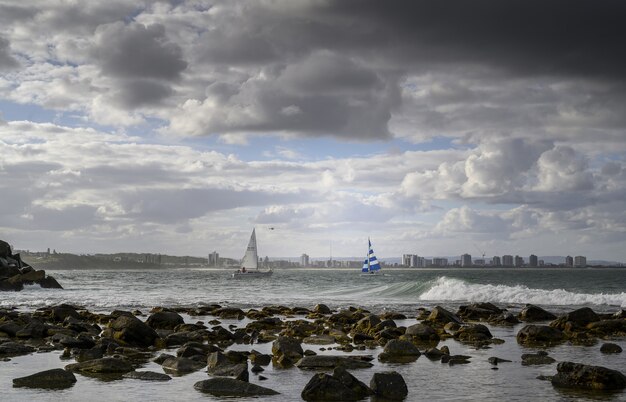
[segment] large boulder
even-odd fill
[[[555,362],[556,360],[548,355],[548,353],[544,351],[540,351],[534,354],[522,354],[521,358],[522,360],[521,364],[525,366],[534,365],[540,365],[551,364]]]
[[[548,346],[560,343],[566,339],[563,332],[556,328],[543,325],[537,325],[529,324],[518,331],[516,338],[518,343],[527,346]]]
[[[599,366],[593,366],[568,362],[560,362],[557,367],[557,374],[553,376],[551,382],[555,387],[568,388],[574,388],[596,390],[617,390],[626,388],[626,377],[621,372],[603,367]]]
[[[522,321],[528,322],[547,321],[557,319],[556,315],[549,312],[540,307],[531,304],[527,304],[520,312],[517,317]]]
[[[273,342],[272,347],[273,360],[277,365],[285,367],[291,365],[300,359],[304,353],[300,341],[296,338],[281,336]]]
[[[493,338],[492,334],[486,326],[482,324],[472,324],[463,326],[454,334],[454,338],[462,342],[479,342],[488,340]]]
[[[6,342],[1,344],[0,345],[0,357],[10,357],[29,354],[35,351],[33,347],[19,343],[15,342]]]
[[[395,371],[391,371],[389,372],[375,373],[370,382],[370,387],[373,393],[378,397],[390,400],[404,400],[408,394],[408,389],[406,383],[401,375]]]
[[[147,347],[152,346],[159,337],[157,333],[153,329],[131,314],[122,314],[113,321],[109,323],[109,327],[113,332],[112,337],[117,341],[125,345],[143,347]]]
[[[473,320],[471,321],[485,320],[489,319],[492,315],[499,315],[505,311],[490,303],[486,302],[482,302],[480,303],[474,303],[468,306],[460,306],[457,312],[457,316],[458,316],[465,320]]]
[[[243,381],[227,377],[217,377],[206,380],[200,381],[194,384],[195,389],[201,392],[211,394],[215,396],[238,397],[250,397],[266,395],[276,395],[280,393],[271,389],[263,387]]]
[[[13,386],[16,387],[42,388],[49,389],[62,389],[71,387],[77,380],[73,373],[60,368],[40,372],[27,376],[13,379]]]
[[[450,322],[453,322],[458,324],[462,324],[462,320],[456,315],[440,306],[436,306],[431,312],[427,319],[429,321],[440,324],[440,325],[444,325]]]
[[[403,340],[392,339],[386,343],[383,352],[379,354],[378,359],[384,362],[396,362],[413,361],[418,358],[421,354],[417,347],[411,342]]]
[[[380,318],[375,315],[371,314],[359,320],[353,328],[353,332],[357,333],[370,334],[374,332],[374,328],[381,322]]]
[[[201,362],[187,358],[181,357],[172,357],[164,360],[161,364],[165,372],[175,375],[182,375],[194,372],[203,368],[207,365],[203,362]]]
[[[436,344],[440,341],[440,337],[435,329],[428,325],[422,323],[418,323],[407,327],[405,332],[403,336],[404,339],[414,342],[418,344]]]
[[[600,316],[596,313],[589,307],[585,307],[573,311],[566,314],[558,317],[557,319],[550,323],[550,326],[561,330],[570,329],[583,328],[590,323],[601,320]]]
[[[177,325],[184,324],[184,320],[182,316],[175,312],[171,311],[160,311],[154,313],[147,318],[146,323],[147,325],[154,329],[174,329]]]
[[[296,366],[301,369],[328,369],[341,366],[347,369],[353,369],[368,368],[374,366],[370,362],[373,358],[370,356],[351,356],[329,355],[315,355],[311,356],[303,356],[296,364]]]
[[[622,353],[622,348],[618,345],[614,343],[605,343],[601,346],[600,351],[605,354]]]
[[[371,391],[366,385],[353,376],[342,367],[339,367],[334,370],[332,375],[321,373],[314,375],[307,384],[301,393],[302,400],[310,401],[358,401],[370,395]]]

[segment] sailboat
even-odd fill
[[[381,266],[376,257],[373,250],[370,239],[368,237],[368,252],[367,257],[364,262],[361,273],[362,276],[372,276],[377,275],[379,276],[384,275],[381,271]]]
[[[255,229],[253,229],[246,251],[242,260],[241,267],[231,275],[234,278],[254,278],[271,276],[273,272],[272,269],[262,271],[258,269],[258,259]]]

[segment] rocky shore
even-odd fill
[[[37,284],[43,288],[53,288],[62,289],[62,286],[52,276],[46,275],[45,270],[36,270],[30,265],[23,262],[19,254],[13,254],[10,246],[7,242],[0,240],[0,291],[22,291],[25,285]]]
[[[411,396],[404,378],[395,368],[413,364],[420,357],[448,366],[473,364],[477,356],[452,353],[455,343],[479,351],[496,347],[506,341],[494,337],[488,327],[524,325],[516,334],[515,343],[537,352],[520,355],[522,366],[555,366],[552,375],[539,377],[536,381],[549,380],[556,389],[577,389],[593,392],[621,391],[626,387],[626,378],[622,372],[581,362],[558,361],[549,353],[552,347],[565,344],[587,347],[599,354],[623,353],[621,347],[612,341],[626,338],[626,310],[620,310],[610,314],[599,314],[589,308],[582,308],[557,316],[537,306],[528,305],[515,314],[491,303],[479,303],[460,307],[455,313],[439,306],[429,309],[417,309],[414,317],[392,312],[373,314],[364,309],[350,308],[336,311],[321,303],[311,308],[275,306],[244,310],[218,304],[179,308],[155,307],[147,314],[137,311],[114,311],[106,314],[91,312],[80,306],[64,304],[27,312],[10,309],[0,309],[0,366],[16,356],[61,350],[61,358],[67,360],[64,368],[43,371],[13,379],[13,386],[56,390],[73,387],[83,376],[111,380],[177,381],[171,378],[206,370],[207,379],[195,383],[190,391],[230,397],[268,396],[280,394],[282,390],[259,386],[269,365],[282,370],[311,371],[310,379],[300,393],[301,398],[308,401],[362,400],[370,397],[388,400],[418,399],[418,395]],[[371,368],[374,361],[390,369],[373,372],[369,383],[362,382],[353,375],[356,371]],[[512,361],[491,355],[488,360],[494,370]],[[141,370],[149,362],[160,364],[161,371]],[[262,353],[257,350],[264,344],[271,345],[271,353]],[[186,322],[185,318],[203,317],[206,321]],[[454,340],[452,346],[438,346],[444,340]],[[245,346],[245,350],[232,350],[234,345]],[[224,325],[226,320],[242,323]],[[310,349],[312,344],[318,347],[317,352]],[[411,323],[403,326],[395,322]]]

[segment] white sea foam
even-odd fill
[[[474,284],[458,279],[444,277],[437,278],[430,288],[419,296],[420,300],[427,301],[458,301],[485,302],[489,301],[503,303],[524,303],[548,305],[606,305],[626,307],[626,293],[577,293],[561,289],[535,289],[522,285],[509,286],[505,285],[479,284]]]

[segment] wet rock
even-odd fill
[[[36,282],[37,283],[43,288],[58,289],[63,289],[63,288],[54,277],[48,275],[44,278]]]
[[[557,319],[550,323],[550,326],[562,330],[568,329],[583,328],[592,322],[599,321],[600,317],[591,308],[585,307],[573,311],[557,318]]]
[[[64,369],[75,372],[94,373],[108,374],[109,373],[124,373],[133,371],[132,365],[124,359],[105,357],[106,358],[92,360],[68,365]]]
[[[439,342],[440,338],[436,330],[430,326],[422,323],[418,323],[407,327],[403,337],[407,340],[420,344],[435,344]]]
[[[525,366],[532,365],[540,365],[551,364],[555,362],[556,360],[549,356],[547,352],[543,351],[540,351],[535,354],[522,354],[521,358],[522,360],[521,364]]]
[[[145,347],[152,346],[159,337],[154,330],[132,314],[128,313],[128,314],[121,315],[111,322],[109,324],[114,339],[119,342],[131,346]]]
[[[278,329],[282,327],[283,323],[278,317],[265,317],[249,323],[246,326],[246,330],[259,330]]]
[[[74,356],[77,362],[83,362],[91,360],[99,359],[104,357],[104,353],[102,349],[98,347],[90,349],[84,349],[78,350]]]
[[[215,376],[227,376],[234,377],[239,380],[249,382],[249,377],[247,361],[243,363],[231,364],[222,365],[217,367],[207,369],[209,374]]]
[[[469,325],[463,326],[454,334],[454,338],[462,342],[469,342],[484,341],[493,338],[492,334],[486,326],[482,324],[471,324]]]
[[[328,345],[336,343],[336,339],[333,337],[329,335],[315,335],[313,336],[307,337],[303,339],[303,343],[307,344],[320,345]]]
[[[447,324],[449,322],[454,322],[458,324],[463,324],[462,320],[456,315],[440,306],[436,306],[431,312],[427,319],[429,321],[437,323],[443,325]]]
[[[622,348],[618,345],[613,343],[605,343],[601,346],[600,351],[603,353],[607,354],[620,353],[622,352]]]
[[[496,365],[503,362],[511,362],[511,360],[504,359],[496,357],[489,357],[488,360],[489,363],[495,366]]]
[[[407,319],[407,316],[401,313],[396,312],[392,311],[388,311],[380,315],[381,320],[389,320],[387,319],[396,320],[403,320]]]
[[[332,375],[321,373],[314,375],[309,381],[301,393],[302,400],[311,401],[357,401],[370,395],[372,390],[341,367],[334,370]]]
[[[356,344],[360,344],[364,343],[368,341],[373,341],[375,338],[372,336],[360,333],[354,333],[353,338],[353,342]]]
[[[273,342],[272,347],[273,360],[278,366],[286,367],[298,361],[303,355],[303,350],[299,341],[294,338],[281,336]]]
[[[46,337],[47,335],[48,326],[41,321],[37,319],[32,319],[29,323],[18,331],[15,333],[16,338],[27,339],[35,338],[40,339]]]
[[[295,365],[301,369],[327,369],[341,366],[347,369],[353,369],[368,368],[374,365],[369,361],[373,360],[371,356],[350,356],[328,355],[318,355],[314,356],[305,356],[298,361]]]
[[[50,319],[55,322],[62,322],[66,320],[66,318],[71,317],[80,321],[81,317],[76,308],[77,307],[67,304],[62,304],[57,306],[52,307],[50,311]]]
[[[170,358],[175,358],[176,356],[169,354],[163,353],[154,359],[153,358],[153,362],[154,362],[161,365],[164,361]]]
[[[418,358],[421,354],[417,347],[412,343],[407,341],[394,339],[389,341],[385,346],[383,352],[379,354],[378,359],[385,362],[394,362],[413,361]]]
[[[269,365],[271,361],[272,357],[272,355],[268,354],[263,354],[253,349],[249,354],[249,358],[251,363],[256,364],[263,366]]]
[[[618,390],[626,387],[626,377],[621,372],[603,367],[599,366],[593,366],[568,362],[560,362],[557,367],[557,373],[552,379],[553,386],[564,388],[572,388],[596,390]]]
[[[603,320],[592,322],[586,325],[586,328],[592,333],[597,336],[626,336],[626,319],[621,319],[613,319]]]
[[[565,336],[559,329],[543,325],[537,325],[529,324],[518,331],[516,338],[518,343],[527,346],[550,345],[557,344],[565,340]]]
[[[162,366],[165,372],[177,375],[182,375],[200,370],[207,365],[203,362],[199,362],[195,360],[182,357],[171,357],[173,358],[168,358],[162,362]]]
[[[428,348],[424,353],[425,356],[431,360],[440,360],[444,353],[440,350],[436,348]]]
[[[223,319],[236,319],[240,320],[245,317],[245,313],[239,308],[222,307],[217,309],[212,312],[212,314],[219,317]]]
[[[331,314],[332,312],[330,308],[324,304],[317,304],[313,309],[313,311],[317,313],[326,315],[327,314]]]
[[[168,381],[172,379],[169,375],[163,373],[159,373],[150,371],[131,371],[131,372],[124,374],[123,377],[124,378],[134,379],[146,381]]]
[[[530,322],[544,321],[553,320],[557,318],[557,316],[547,311],[540,307],[530,304],[528,304],[519,312],[518,317],[521,321]]]
[[[207,393],[217,396],[228,396],[237,397],[250,396],[275,395],[280,393],[271,389],[263,387],[243,381],[227,377],[217,377],[195,383],[194,388],[200,392]]]
[[[376,396],[390,400],[404,400],[408,394],[408,390],[405,382],[402,376],[398,373],[394,371],[389,372],[375,373],[370,382],[370,387],[372,391]]]
[[[465,320],[470,320],[474,321],[483,320],[488,320],[491,316],[500,314],[504,312],[504,311],[491,303],[485,302],[479,303],[474,303],[468,306],[460,306],[457,312],[457,316]]]
[[[184,324],[184,320],[182,316],[175,312],[171,311],[161,311],[152,314],[147,318],[146,324],[150,327],[154,329],[172,329],[176,328],[179,324]]]
[[[178,349],[176,353],[178,357],[185,357],[190,358],[194,356],[201,356],[206,358],[209,353],[215,352],[220,350],[219,348],[213,345],[208,344],[204,344],[200,342],[188,342]]]
[[[487,322],[492,325],[509,326],[515,325],[521,322],[516,316],[508,312],[504,312],[498,315],[494,315],[490,316]]]
[[[17,332],[19,332],[24,326],[25,325],[20,325],[14,322],[9,320],[0,324],[0,332],[4,333],[11,337],[16,337]]]
[[[371,314],[359,320],[353,328],[353,332],[368,334],[373,333],[375,326],[381,322],[380,318],[375,315]]]
[[[40,372],[24,377],[13,379],[13,386],[16,387],[40,388],[51,389],[62,389],[72,387],[77,380],[73,373],[60,368]]]
[[[19,343],[15,342],[6,342],[1,344],[0,345],[0,357],[11,357],[29,354],[35,351],[33,347]]]

